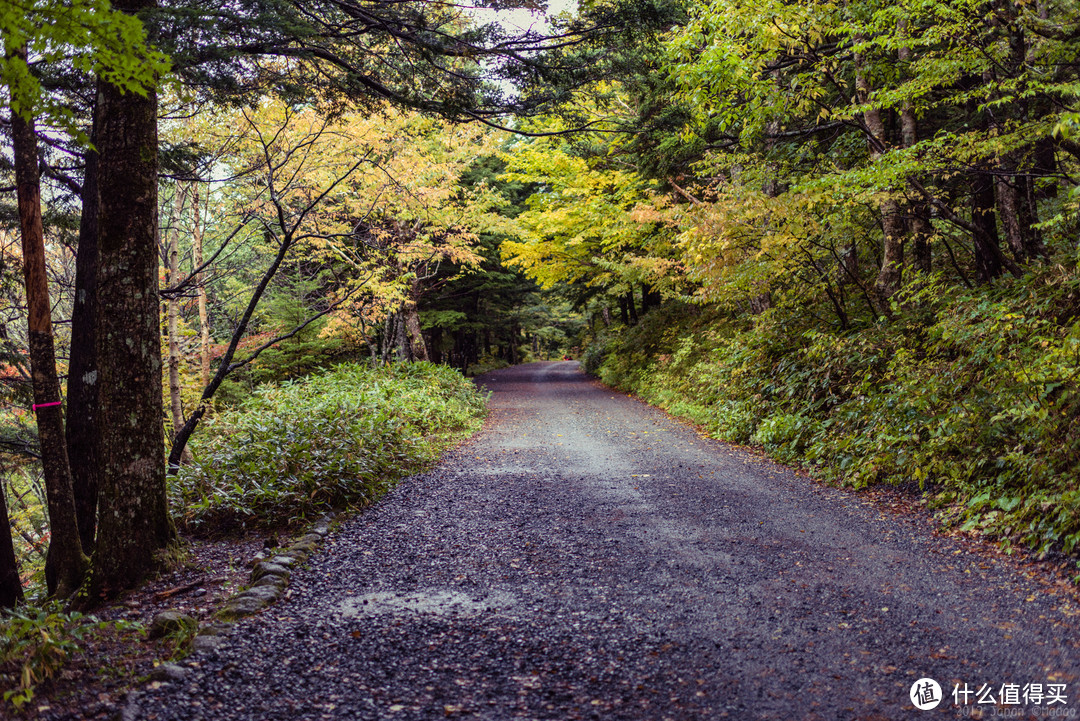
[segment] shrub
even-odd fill
[[[342,364],[327,372],[284,383],[263,385],[244,403],[211,419],[193,447],[194,462],[180,470],[171,487],[173,509],[183,527],[222,530],[248,525],[274,525],[301,519],[333,507],[361,506],[372,502],[402,476],[419,470],[459,435],[477,428],[484,411],[484,399],[471,383],[448,367],[416,362],[375,369],[365,365]]]
[[[715,313],[706,319],[670,311],[587,353],[601,379],[702,424],[715,436],[732,442],[755,442],[782,460],[812,465],[820,477],[858,488],[875,483],[913,483],[927,490],[944,520],[1040,551],[1075,553],[1080,540],[1080,385],[1080,276],[1057,267],[1021,279],[968,290],[928,280],[895,302],[891,321],[876,320],[848,332],[826,329],[796,306],[779,306],[747,321]]]
[[[0,683],[3,687],[3,699],[19,709],[34,698],[35,687],[56,675],[66,662],[80,650],[80,644],[94,636],[119,631],[142,631],[142,626],[138,623],[122,621],[101,621],[93,616],[85,616],[80,613],[62,613],[56,605],[42,608],[24,607],[0,612]]]

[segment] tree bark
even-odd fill
[[[883,312],[887,307],[887,301],[901,287],[904,261],[903,255],[904,235],[903,219],[897,202],[891,198],[882,201],[880,206],[883,235],[883,250],[882,263],[875,284],[875,291],[883,305]],[[871,107],[863,113],[863,121],[868,137],[868,150],[871,163],[875,162],[883,155],[887,139],[880,109]],[[856,58],[856,85],[857,97],[861,103],[868,102],[871,88],[860,59]]]
[[[932,270],[932,259],[930,241],[933,231],[928,207],[924,201],[909,202],[906,209],[913,247],[912,258],[914,267],[925,274]],[[901,107],[900,118],[902,144],[904,148],[912,148],[918,141],[918,123],[912,103],[906,100]],[[903,68],[913,61],[913,53],[910,47],[905,45],[898,50],[898,59]],[[899,24],[907,38],[907,20]]]
[[[80,537],[84,551],[89,552],[95,547],[100,478],[98,378],[96,339],[99,191],[98,174],[99,157],[96,150],[88,149],[85,156],[86,167],[81,196],[82,207],[76,260],[75,289],[71,328],[70,360],[67,381],[67,412],[66,437]],[[91,134],[91,141],[97,143],[96,119]]]
[[[180,366],[181,360],[179,337],[179,299],[175,296],[170,296],[166,302],[170,411],[173,428],[173,441],[184,424],[184,419],[181,392]],[[179,282],[179,226],[185,201],[186,191],[177,183],[170,220],[167,225],[168,233],[166,253],[167,263],[167,285],[172,286]],[[185,452],[185,461],[190,454]]]
[[[419,282],[414,282],[410,292],[410,299],[403,311],[405,331],[407,339],[410,360],[419,361],[429,361],[429,356],[426,344],[422,334],[421,326],[418,309],[418,304],[421,288]]]
[[[205,388],[210,382],[211,367],[210,344],[211,339],[207,305],[206,279],[205,272],[200,272],[195,279],[200,330],[200,355],[201,385]],[[204,262],[203,233],[203,216],[199,203],[200,198],[198,184],[193,184],[192,189],[193,236],[193,268],[200,268]]]
[[[50,525],[50,539],[46,575],[49,593],[65,599],[80,587],[89,561],[82,551],[66,445],[58,375],[56,369],[40,200],[40,189],[36,134],[32,124],[12,110],[11,128],[22,245],[24,275],[28,312],[28,335],[32,382]],[[25,57],[25,50],[15,50],[20,54]]]
[[[924,203],[916,201],[909,206],[911,232],[913,244],[913,266],[924,273],[929,273],[932,269],[932,253],[930,243],[933,232],[928,206]]]
[[[998,167],[999,173],[994,176],[993,185],[998,214],[1002,223],[1006,241],[1017,263],[1022,265],[1029,262],[1027,233],[1020,219],[1020,199],[1017,188],[1009,181],[1016,176],[1016,164],[1010,156],[1004,156],[998,159]]]
[[[405,316],[404,312],[394,314],[395,321],[394,330],[394,345],[396,357],[398,361],[408,361],[410,358],[410,350]]]
[[[652,286],[648,284],[642,284],[642,314],[646,313],[651,310],[660,306],[662,301],[662,294]]]
[[[994,208],[994,189],[992,180],[985,174],[977,174],[974,178],[975,185],[972,197],[972,224],[976,227],[972,237],[977,279],[985,283],[999,277],[1003,272],[1003,262]]]
[[[749,305],[751,314],[756,315],[760,315],[772,307],[772,300],[770,291],[749,297]]]
[[[10,523],[6,503],[6,491],[0,482],[0,608],[13,608],[24,600],[23,592],[13,545]]]
[[[98,143],[100,188],[98,295],[98,345],[102,479],[98,537],[88,603],[110,597],[139,582],[155,569],[155,554],[169,545],[174,535],[168,516],[165,477],[160,338],[156,240],[158,228],[158,159],[156,91],[150,90],[145,97],[123,91],[106,82],[99,83],[100,138]],[[131,13],[154,7],[154,0],[115,0],[114,9]]]

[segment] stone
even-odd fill
[[[266,575],[276,575],[281,576],[287,579],[290,573],[289,569],[284,566],[266,561],[257,564],[253,569],[251,573],[250,580],[253,582]]]
[[[233,620],[252,615],[266,608],[270,603],[269,601],[251,596],[236,596],[229,600],[218,612],[218,617],[224,620]]]
[[[310,555],[317,549],[313,544],[294,544],[287,549],[287,553],[297,559],[297,563],[304,563]]]
[[[215,651],[226,642],[226,637],[218,635],[199,635],[194,638],[191,645],[192,652],[206,652]]]
[[[266,601],[267,603],[271,603],[279,599],[282,593],[283,587],[278,587],[265,585],[253,586],[238,594],[235,598],[254,598]]]
[[[198,632],[198,636],[227,636],[231,631],[234,624],[220,621],[213,621],[201,626]]]
[[[166,662],[161,664],[152,670],[147,678],[150,681],[169,682],[180,681],[192,670],[175,664]]]
[[[182,632],[187,629],[194,629],[197,625],[195,619],[175,609],[168,609],[157,614],[152,620],[148,630],[148,638],[153,639],[162,637],[170,634]]]
[[[283,590],[287,585],[287,579],[281,576],[271,574],[267,574],[254,581],[251,585],[252,587],[269,586]]]
[[[140,715],[140,708],[138,704],[138,691],[130,691],[127,695],[126,699],[122,706],[110,717],[110,721],[138,721]]]
[[[285,555],[279,555],[270,559],[269,563],[280,565],[290,569],[296,564],[296,560],[294,557]]]

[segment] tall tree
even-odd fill
[[[155,567],[155,554],[166,546],[174,536],[168,515],[165,482],[162,386],[157,284],[158,180],[157,94],[151,83],[140,94],[102,80],[98,86],[97,107],[100,199],[99,203],[96,344],[98,365],[101,484],[98,536],[90,587],[91,599],[112,595],[145,577]],[[115,9],[130,14],[155,8],[156,0],[116,0]]]
[[[49,591],[63,598],[70,597],[80,586],[88,564],[80,542],[64,431],[59,382],[56,366],[47,275],[36,135],[33,124],[13,105],[11,122],[14,159],[23,253],[23,263],[28,312],[28,335],[34,400],[50,520],[50,541],[47,564]],[[7,47],[8,55],[26,56],[26,48]]]

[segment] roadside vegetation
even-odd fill
[[[198,533],[221,533],[248,527],[287,525],[335,509],[364,507],[374,501],[403,476],[420,471],[446,447],[476,430],[484,413],[484,398],[474,385],[449,367],[423,362],[374,368],[359,364],[342,364],[327,371],[291,381],[262,385],[242,403],[213,417],[192,448],[193,461],[181,468],[171,485],[171,505],[181,528]]]
[[[1080,542],[1080,427],[1080,322],[1060,323],[1080,310],[1080,277],[1051,268],[989,289],[970,290],[930,278],[916,291],[898,298],[894,317],[845,334],[821,329],[809,314],[778,306],[750,319],[676,304],[654,312],[629,331],[601,337],[587,352],[584,367],[615,387],[626,390],[702,426],[716,438],[760,447],[779,460],[807,467],[818,477],[858,489],[884,482],[924,492],[944,522],[995,536],[1008,546],[1026,547],[1041,555],[1073,554]]]

